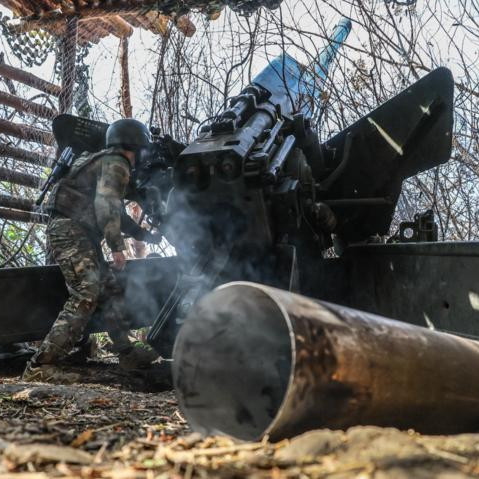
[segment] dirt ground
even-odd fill
[[[179,410],[173,392],[163,390],[167,385],[145,379],[141,385],[138,377],[128,378],[119,374],[112,365],[90,365],[83,368],[85,379],[82,384],[53,386],[37,383],[33,384],[21,383],[17,369],[0,372],[0,478],[39,479],[48,477],[133,479],[210,477],[233,478],[251,477],[260,478],[400,478],[455,478],[479,477],[479,434],[442,437],[428,437],[409,432],[371,427],[356,427],[345,432],[324,430],[313,431],[297,438],[279,443],[240,443],[224,437],[203,438],[190,431]],[[150,392],[146,392],[145,384],[149,384]]]

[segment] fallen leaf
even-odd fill
[[[12,479],[12,477],[16,479],[48,479],[48,475],[46,473],[38,472],[29,472],[25,473],[16,473],[13,477],[12,473],[2,474],[0,474],[0,479]]]
[[[8,445],[4,452],[4,457],[10,461],[18,465],[26,464],[30,462],[38,464],[53,462],[63,462],[75,464],[89,464],[93,461],[93,457],[89,454],[83,451],[71,447],[40,444],[17,445],[13,443]]]
[[[73,447],[78,447],[88,442],[94,437],[95,431],[92,429],[87,429],[81,433],[72,441],[70,445]]]
[[[90,401],[90,405],[94,406],[103,407],[109,407],[113,405],[113,401],[112,400],[107,398],[98,397]]]

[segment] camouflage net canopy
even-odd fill
[[[283,0],[216,0],[212,1],[186,0],[181,1],[161,0],[0,0],[0,31],[10,50],[0,54],[0,227],[3,233],[0,249],[0,266],[19,266],[39,263],[44,250],[43,230],[37,228],[37,223],[44,223],[48,217],[33,203],[54,161],[56,153],[56,144],[51,131],[51,120],[60,113],[71,113],[90,118],[95,115],[92,98],[98,99],[90,89],[91,85],[96,85],[91,67],[90,49],[101,51],[104,46],[96,44],[118,40],[119,75],[115,75],[112,67],[104,67],[104,78],[117,76],[121,85],[118,94],[119,115],[130,118],[133,114],[130,93],[129,62],[129,42],[135,31],[144,31],[150,39],[157,35],[160,39],[192,37],[198,32],[194,22],[202,21],[201,14],[208,20],[217,20],[226,7],[241,15],[248,16],[261,7],[277,8]],[[146,253],[142,244],[133,244],[133,256],[140,257]],[[133,206],[130,214],[139,219],[142,212]],[[27,248],[32,254],[23,255]],[[52,73],[52,56],[55,62]]]
[[[165,34],[169,20],[173,21],[186,35],[191,36],[195,31],[194,27],[185,17],[190,11],[200,11],[213,18],[226,6],[239,13],[249,15],[262,6],[269,8],[275,8],[279,6],[282,0],[219,0],[209,1],[189,0],[183,1],[139,0],[75,0],[40,0],[33,2],[29,0],[0,0],[0,4],[5,6],[11,10],[16,18],[8,26],[12,34],[19,34],[38,29],[42,29],[54,35],[61,35],[66,32],[65,19],[69,17],[77,16],[80,22],[78,36],[79,43],[96,43],[102,38],[111,34],[120,37],[131,36],[133,27],[143,28],[158,34]]]
[[[283,0],[219,0],[209,1],[189,0],[183,1],[137,0],[0,0],[0,4],[11,10],[14,18],[0,15],[0,28],[14,55],[29,67],[43,65],[49,53],[56,49],[59,38],[68,33],[68,19],[78,18],[77,44],[86,47],[110,35],[120,38],[127,38],[131,36],[135,27],[165,36],[168,32],[169,24],[173,23],[185,36],[193,36],[197,29],[187,15],[193,11],[202,13],[215,20],[226,6],[243,15],[249,15],[261,7],[273,9],[279,6]]]

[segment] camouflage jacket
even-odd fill
[[[53,189],[48,201],[47,208],[51,212],[60,214],[70,218],[82,225],[95,240],[105,239],[110,249],[115,252],[123,250],[124,246],[121,231],[125,231],[137,239],[141,239],[144,232],[126,213],[123,201],[125,197],[131,174],[131,166],[129,161],[119,150],[109,149],[94,154],[85,153],[75,160],[68,174],[58,182]]]

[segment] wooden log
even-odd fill
[[[61,89],[59,86],[44,80],[32,74],[19,69],[0,62],[0,76],[19,82],[36,89],[48,94],[55,96],[60,96]]]
[[[46,223],[48,219],[47,215],[18,210],[11,209],[7,208],[0,208],[0,218],[5,220],[21,222],[32,223]]]
[[[83,45],[87,43],[98,44],[101,39],[109,35],[109,31],[102,27],[105,25],[104,19],[98,19],[97,21],[91,22],[86,22],[82,23],[79,27],[78,39],[79,43]],[[107,26],[111,27],[110,25]]]
[[[178,30],[186,36],[188,37],[192,37],[196,32],[196,27],[194,24],[187,15],[183,15],[174,19],[174,23]]]
[[[36,153],[31,152],[20,148],[4,144],[0,144],[0,156],[8,157],[9,158],[20,161],[36,165],[50,167],[54,159],[49,158],[46,156]]]
[[[168,30],[169,24],[171,20],[171,17],[164,15],[159,14],[153,11],[145,13],[145,17],[146,17],[150,23],[149,29],[153,31],[153,33],[162,34],[160,35],[165,36],[168,34]]]
[[[4,82],[10,94],[16,95],[16,89],[14,84],[11,79],[7,78],[8,77],[3,77]],[[4,63],[4,53],[2,52],[0,52],[0,65]]]
[[[133,27],[126,21],[122,17],[118,16],[112,16],[104,19],[107,23],[112,25],[116,31],[119,37],[130,37],[133,33]]]
[[[25,211],[32,212],[35,205],[33,200],[22,198],[15,197],[8,195],[0,194],[0,207],[15,209]]]
[[[51,119],[58,115],[57,111],[53,109],[48,107],[19,97],[2,91],[0,91],[0,104],[11,107],[18,111],[22,111],[42,118]]]
[[[35,142],[51,146],[55,144],[55,140],[53,135],[50,132],[32,127],[28,125],[14,123],[0,118],[0,134],[3,134],[21,139],[21,140]]]
[[[73,102],[73,92],[75,80],[76,64],[78,37],[78,17],[70,17],[67,21],[66,32],[61,44],[62,70],[62,91],[59,97],[59,109],[60,113],[71,113]]]
[[[74,16],[78,18],[80,22],[97,18],[114,17],[124,14],[137,15],[143,15],[158,5],[158,0],[149,0],[142,2],[133,2],[129,5],[107,4],[100,7],[90,7],[78,8],[67,13],[60,13],[57,11],[52,11],[39,16],[33,15],[13,20],[9,22],[9,27],[16,33],[23,33],[40,28],[51,30],[61,29],[64,23],[66,18]],[[170,9],[165,13],[169,13]]]
[[[15,16],[21,16],[32,15],[32,12],[21,3],[21,0],[5,0],[1,2],[2,4],[13,12]]]
[[[40,177],[28,174],[10,170],[9,168],[0,167],[0,181],[4,181],[15,184],[33,188],[37,188],[41,185],[42,181]]]
[[[133,116],[131,100],[130,87],[129,69],[128,56],[128,39],[129,38],[125,37],[120,40],[120,62],[121,66],[120,71],[121,83],[120,97],[121,99],[120,104],[120,108],[123,118],[130,118]]]

